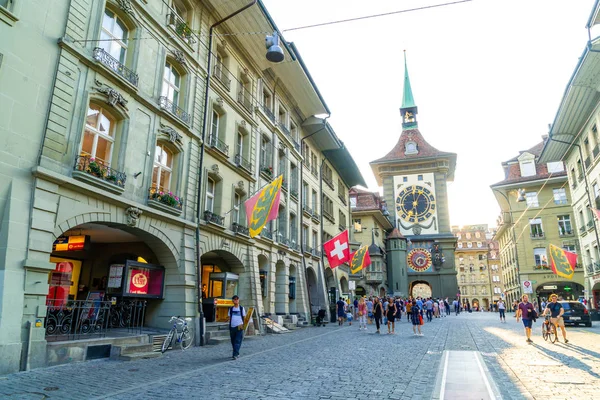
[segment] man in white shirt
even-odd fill
[[[239,352],[242,343],[244,330],[243,328],[244,324],[244,319],[246,315],[245,311],[243,307],[239,305],[239,298],[236,294],[232,299],[234,306],[229,309],[228,313],[229,321],[230,335],[233,351],[232,359],[235,360],[239,357]]]
[[[506,322],[505,317],[505,313],[506,307],[503,301],[502,300],[498,300],[497,305],[500,317],[500,321],[505,323]]]

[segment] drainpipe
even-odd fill
[[[204,347],[204,316],[202,304],[202,276],[201,257],[200,234],[200,221],[201,213],[200,209],[202,190],[202,178],[204,155],[204,146],[206,133],[207,113],[209,98],[212,58],[212,53],[213,31],[216,27],[238,14],[244,11],[257,3],[257,0],[252,0],[250,3],[222,19],[210,26],[209,34],[207,73],[205,86],[204,103],[204,110],[202,126],[202,142],[200,145],[200,158],[198,170],[198,186],[196,204],[196,231],[195,238],[196,242],[197,264],[197,284],[199,321],[200,345]]]
[[[300,243],[302,255],[302,259],[304,270],[306,289],[307,287],[307,295],[309,302],[309,317],[312,317],[312,306],[310,296],[310,290],[307,279],[306,268],[306,261],[304,255],[304,238],[301,233]],[[318,133],[325,129],[326,129],[326,120],[330,117],[330,113],[323,120],[323,127],[300,140],[301,150],[305,140]],[[303,186],[300,191],[300,203],[303,207],[304,203],[304,197]],[[300,226],[303,230],[303,210],[301,210],[300,215]],[[300,175],[301,184],[303,184],[303,166],[299,169],[301,170]],[[318,305],[320,310],[321,304],[321,299],[319,299]]]

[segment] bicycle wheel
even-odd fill
[[[547,323],[543,323],[542,326],[542,335],[545,341],[547,341],[549,337],[548,332],[548,325]]]
[[[173,329],[171,329],[167,335],[163,343],[161,348],[161,352],[164,353],[171,345],[175,334],[175,330]]]
[[[180,345],[182,349],[183,350],[187,349],[192,345],[193,341],[193,331],[186,327],[184,327],[181,336],[180,341]]]
[[[558,339],[557,334],[556,327],[555,325],[551,323],[549,327],[550,328],[548,334],[549,338],[551,343],[555,343]]]

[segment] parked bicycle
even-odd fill
[[[189,328],[188,323],[193,320],[190,318],[184,318],[172,316],[169,322],[173,322],[173,326],[166,337],[163,343],[161,348],[161,352],[164,353],[169,347],[174,346],[173,341],[179,344],[182,350],[188,349],[191,345],[193,341],[193,331]]]
[[[545,341],[546,341],[550,340],[551,343],[555,343],[558,339],[557,335],[556,326],[551,322],[550,317],[549,315],[546,315],[543,323],[542,324],[542,335]]]

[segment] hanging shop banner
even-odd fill
[[[149,278],[150,274],[148,269],[142,268],[131,268],[129,276],[130,278],[129,283],[129,293],[134,294],[148,294]]]
[[[86,250],[90,241],[90,237],[86,235],[87,236],[61,236],[56,239],[53,244],[53,251],[77,251]]]

